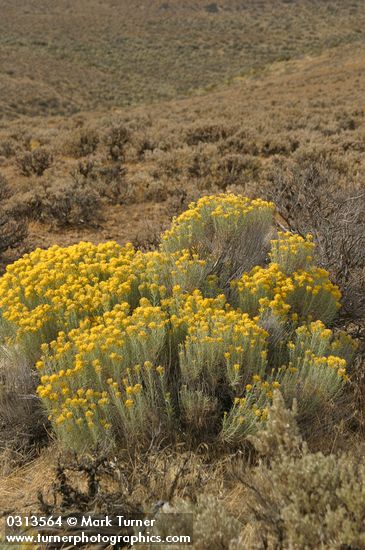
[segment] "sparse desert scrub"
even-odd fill
[[[126,176],[126,186],[123,201],[127,203],[136,203],[150,200],[156,203],[166,201],[168,197],[174,193],[174,186],[169,182],[155,177],[149,173],[144,171],[137,171]]]
[[[3,89],[0,107],[7,116],[31,115],[55,115],[66,116],[74,112],[126,105],[171,99],[214,88],[219,88],[236,77],[244,77],[252,71],[255,76],[270,64],[284,65],[294,58],[317,54],[337,46],[342,52],[354,44],[363,42],[364,5],[360,0],[342,3],[338,0],[333,0],[314,6],[311,1],[273,3],[268,0],[261,0],[259,7],[254,1],[244,5],[231,1],[211,2],[204,0],[195,0],[194,4],[180,5],[175,1],[152,5],[145,0],[137,10],[134,3],[128,0],[120,11],[113,2],[101,8],[96,0],[92,0],[87,14],[81,6],[65,20],[61,0],[49,10],[54,24],[50,29],[32,13],[27,27],[23,28],[21,15],[13,11],[11,4],[4,7],[0,30],[6,44],[17,44],[19,40],[25,40],[23,52],[6,50],[2,63]],[[334,130],[350,131],[357,125],[356,106],[350,98],[350,105],[341,105],[342,117],[332,126]],[[38,66],[37,78],[24,87],[21,77],[31,77],[31,68],[38,62],[34,46],[42,50],[42,61]],[[59,47],[65,54],[64,64],[59,57],[59,50],[54,51],[38,41],[40,36],[49,33],[49,43],[59,42]],[[197,126],[214,126],[214,121],[198,121],[195,116],[192,122]],[[318,105],[323,95],[317,94],[310,99]],[[228,124],[221,112],[217,124]],[[145,9],[145,17],[141,21],[139,9]],[[85,25],[80,28],[80,17],[84,17]],[[325,131],[329,125],[327,120],[322,126]],[[120,36],[129,36],[128,41],[121,40]],[[110,31],[105,37],[105,24]],[[346,77],[340,72],[339,79]]]
[[[120,124],[111,127],[106,133],[105,137],[105,141],[107,148],[109,156],[113,161],[121,162],[125,160],[125,150],[126,146],[129,141],[131,136],[130,132],[126,126]]]
[[[67,140],[64,146],[65,153],[76,158],[85,157],[94,154],[98,146],[100,139],[99,134],[96,129],[87,127],[85,127],[74,131],[69,135]]]
[[[186,143],[190,146],[194,145],[198,145],[200,143],[214,143],[226,138],[230,135],[235,132],[236,128],[233,126],[228,126],[226,123],[217,121],[218,122],[203,124],[199,122],[192,125],[186,129],[185,138]]]
[[[261,171],[261,164],[259,160],[250,155],[228,154],[222,156],[217,164],[216,170],[213,174],[213,181],[216,181],[216,184],[219,189],[226,190],[228,186],[237,185],[237,184],[243,186],[248,181],[254,181],[258,179]]]
[[[5,138],[7,139],[2,139],[0,142],[0,156],[2,156],[8,159],[13,156],[15,155],[17,147],[16,141],[10,138]]]
[[[47,188],[44,188],[44,193],[39,196],[41,207],[37,213],[42,221],[50,221],[57,226],[80,225],[97,223],[100,215],[100,196],[91,186],[87,185],[81,186],[74,182],[65,180],[62,184],[56,183]]]
[[[74,186],[81,189],[89,189],[92,193],[104,198],[113,203],[122,203],[130,200],[130,191],[126,176],[127,171],[121,164],[106,165],[92,157],[88,157],[79,161],[76,169],[72,170],[70,174],[73,181]]]
[[[11,196],[11,190],[8,182],[6,178],[0,173],[0,199],[1,203],[2,203]]]
[[[11,248],[19,246],[27,235],[27,225],[26,220],[22,219],[18,221],[13,217],[12,212],[6,203],[5,206],[0,206],[0,254]]]
[[[222,154],[217,144],[200,142],[198,144],[190,147],[185,145],[166,152],[157,149],[148,157],[156,163],[155,174],[159,177],[166,177],[181,182],[184,186],[186,179],[200,190],[210,190],[225,191],[229,186],[236,185],[244,186],[247,181],[255,182],[259,179],[262,171],[261,163],[255,156],[228,152]]]
[[[10,141],[18,154],[43,145],[53,151],[55,161],[45,174],[47,179],[64,181],[77,165],[62,146],[71,137],[92,127],[101,140],[94,152],[78,158],[86,163],[91,155],[97,172],[101,172],[94,189],[106,199],[102,201],[103,223],[91,230],[88,223],[79,238],[98,241],[107,233],[117,239],[118,229],[115,222],[113,204],[133,204],[133,190],[124,177],[113,176],[121,162],[110,159],[104,137],[113,127],[122,126],[130,131],[130,138],[125,147],[125,159],[121,169],[128,169],[128,179],[133,180],[135,174],[151,174],[156,182],[167,182],[168,194],[174,189],[185,190],[192,200],[203,194],[228,190],[254,197],[269,198],[266,192],[267,179],[272,187],[272,173],[275,167],[284,173],[292,171],[293,165],[326,163],[329,172],[328,185],[332,180],[347,193],[350,185],[362,186],[364,129],[364,118],[361,109],[364,70],[360,74],[357,68],[362,66],[361,49],[355,43],[345,51],[341,47],[321,56],[283,63],[264,72],[258,71],[252,77],[247,75],[226,89],[180,101],[105,111],[94,111],[67,118],[32,119],[11,122],[6,120],[1,129],[0,141]],[[355,268],[356,274],[348,284],[349,292],[343,286],[344,298],[341,316],[350,316],[354,305],[359,316],[362,288],[356,281],[362,278],[362,269]],[[61,232],[37,224],[31,224],[29,240],[36,243],[68,242],[72,232]],[[1,167],[12,189],[29,187],[27,178],[21,176],[12,155],[0,159]],[[144,181],[138,177],[138,202],[153,201],[159,195],[160,185],[153,185],[154,191],[149,193],[149,177]],[[151,215],[150,225],[157,228],[168,221],[168,214],[161,223],[161,210],[158,206]],[[134,239],[135,223],[129,232],[128,223],[123,219],[122,239]],[[351,123],[341,124],[343,119],[355,119],[355,129],[350,129]],[[186,142],[187,131],[197,143],[189,146]],[[215,141],[209,138],[209,128],[212,132],[217,127]],[[208,137],[199,138],[199,128],[207,131]],[[347,305],[348,294],[353,296],[350,309]],[[292,197],[294,208],[300,192]],[[331,271],[331,275],[342,286],[341,280]],[[280,193],[277,208],[282,212]],[[314,232],[309,226],[303,233]],[[351,100],[351,85],[355,94]],[[104,176],[103,170],[111,172]]]
[[[14,215],[12,190],[7,179],[0,174],[0,254],[2,269],[6,263],[4,252],[20,247],[23,243],[27,235],[28,227],[27,220],[22,215],[18,217]]]
[[[324,414],[343,394],[356,344],[346,334],[326,328],[325,323],[332,323],[339,306],[340,291],[329,280],[327,271],[314,267],[312,255],[314,246],[311,239],[284,233],[275,234],[273,223],[274,205],[260,199],[252,200],[229,194],[204,197],[173,221],[171,229],[163,233],[160,250],[144,253],[128,245],[123,248],[112,242],[96,246],[86,242],[67,248],[53,247],[47,250],[37,250],[10,266],[0,283],[3,343],[9,351],[26,358],[30,368],[39,371],[40,383],[37,392],[61,441],[77,448],[103,441],[122,440],[141,445],[153,438],[178,440],[182,437],[193,442],[208,439],[234,446],[243,444],[247,435],[265,426],[273,392],[279,386],[289,405],[296,397],[299,407],[299,421],[308,422]]]
[[[170,178],[178,178],[187,174],[192,164],[193,152],[192,148],[185,146],[176,148],[171,151],[166,151],[157,148],[147,157],[154,162],[156,167],[155,172],[157,177],[166,176]]]
[[[9,214],[11,219],[17,218],[21,220],[32,219],[40,221],[54,228],[74,226],[86,226],[96,224],[100,219],[101,198],[95,184],[91,184],[87,179],[81,182],[69,177],[64,179],[38,182],[31,182],[28,191],[14,195],[9,202]]]
[[[53,154],[47,149],[43,147],[39,147],[32,151],[28,151],[17,156],[16,161],[18,167],[22,175],[29,177],[33,175],[42,176],[45,171],[52,165],[53,159]]]

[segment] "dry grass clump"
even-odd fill
[[[47,441],[46,428],[43,415],[39,405],[39,401],[35,393],[37,378],[29,368],[26,359],[20,356],[14,361],[14,357],[8,356],[3,350],[0,368],[0,422],[1,428],[0,443],[1,459],[0,466],[2,473],[8,473],[15,464],[36,456],[40,449]]]

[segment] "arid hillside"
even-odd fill
[[[56,0],[51,3],[43,0],[32,0],[28,2],[1,0],[0,39],[0,116],[19,117],[23,115],[68,115],[82,110],[159,101],[203,92],[231,82],[232,78],[255,73],[273,62],[287,60],[309,54],[318,54],[330,48],[364,42],[365,8],[361,0],[343,1],[283,0],[241,0],[213,2],[206,0],[192,0],[188,2],[154,0],[134,2],[128,0],[100,2],[96,0]]]

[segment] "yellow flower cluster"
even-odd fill
[[[255,267],[250,273],[244,274],[240,280],[232,282],[232,287],[237,290],[238,304],[241,309],[251,315],[258,315],[263,316],[270,312],[276,316],[285,320],[290,318],[294,323],[317,319],[328,322],[333,320],[340,305],[339,301],[341,294],[338,288],[330,282],[328,272],[322,268],[310,267],[307,271],[299,270],[287,276],[282,270],[278,263],[271,263],[266,267]]]
[[[195,203],[190,204],[188,210],[173,220],[171,229],[165,232],[162,238],[162,249],[170,253],[184,249],[194,249],[204,256],[210,252],[213,242],[228,238],[237,232],[241,233],[243,239],[248,227],[258,224],[265,226],[269,229],[273,220],[274,204],[260,199],[250,199],[232,194],[219,194],[211,196],[204,196]]]
[[[0,309],[3,323],[7,324],[6,332],[16,345],[26,344],[28,354],[31,346],[36,350],[42,342],[47,342],[54,338],[60,330],[68,330],[77,326],[82,318],[97,315],[106,310],[111,308],[113,304],[125,300],[130,301],[136,277],[131,269],[131,263],[135,254],[132,245],[122,248],[114,242],[110,242],[96,246],[90,243],[83,242],[66,248],[54,246],[46,250],[37,249],[8,267],[0,282]]]
[[[288,292],[293,288],[291,279],[286,277],[280,269],[278,264],[271,263],[268,267],[262,267],[258,266],[254,267],[250,273],[246,273],[238,280],[232,282],[232,287],[237,289],[239,307],[252,316],[262,314],[271,309],[276,314],[285,316],[290,309],[290,305],[286,303],[285,299]]]
[[[201,258],[195,253],[185,249],[171,254],[158,251],[149,252],[141,256],[137,254],[134,265],[138,264],[138,272],[140,283],[138,289],[142,296],[149,298],[154,303],[160,302],[167,294],[171,294],[172,288],[177,285],[181,286],[182,290],[190,292],[197,288],[208,287],[213,288],[213,281],[206,280],[210,267],[207,261]]]
[[[289,274],[295,271],[307,269],[311,265],[313,258],[314,246],[312,235],[308,234],[305,239],[299,235],[288,232],[278,232],[278,238],[271,241],[271,249],[269,256],[272,262],[279,265],[281,269],[284,273]]]

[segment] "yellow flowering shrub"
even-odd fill
[[[14,355],[21,354],[39,377],[37,392],[57,436],[73,448],[121,439],[131,444],[147,442],[159,434],[164,439],[190,435],[196,438],[217,438],[226,444],[235,445],[265,424],[274,389],[279,388],[288,402],[297,396],[303,414],[318,412],[322,406],[339,397],[348,378],[348,365],[353,354],[354,344],[345,334],[336,334],[323,324],[332,321],[339,306],[340,292],[330,281],[327,272],[313,265],[314,246],[312,238],[274,232],[272,203],[231,195],[218,195],[202,198],[174,221],[170,230],[163,235],[160,249],[150,252],[135,251],[131,244],[121,247],[113,242],[97,245],[83,242],[66,248],[54,246],[46,250],[38,249],[9,266],[0,281],[0,332],[3,350]]]

